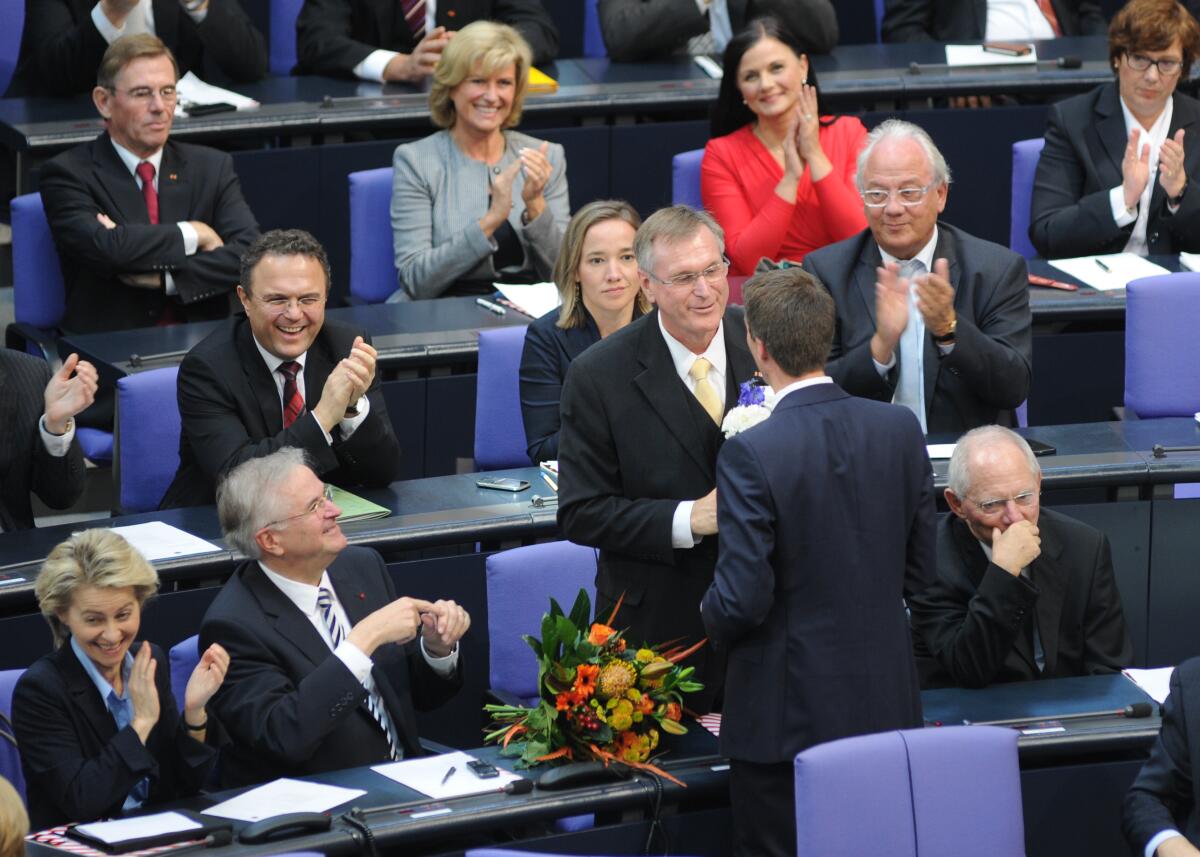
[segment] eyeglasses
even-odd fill
[[[305,295],[299,298],[289,298],[277,296],[264,299],[255,297],[273,313],[282,314],[294,305],[303,310],[315,309],[326,302],[326,296]]]
[[[991,515],[1001,512],[1010,501],[1016,503],[1019,507],[1028,508],[1035,504],[1041,494],[1036,491],[1026,491],[1009,498],[997,498],[980,501],[967,497],[983,515]]]
[[[1140,54],[1126,54],[1125,59],[1130,68],[1139,72],[1146,72],[1153,64],[1161,76],[1168,77],[1176,75],[1181,71],[1183,64],[1181,60],[1167,58],[1155,60]]]
[[[894,190],[874,189],[860,190],[860,195],[868,208],[882,208],[886,206],[894,194],[901,205],[908,207],[920,204],[926,195],[938,182],[934,181],[922,187],[905,187]]]
[[[662,279],[649,270],[645,271],[646,275],[652,279],[664,285],[683,288],[692,288],[699,279],[703,278],[707,283],[724,276],[730,265],[729,259],[723,256],[721,261],[710,266],[699,272],[687,272],[676,275],[668,279]]]
[[[262,529],[277,528],[292,521],[315,514],[323,510],[326,503],[332,502],[335,490],[331,484],[324,484],[322,495],[312,501],[305,510],[298,514],[264,524]]]
[[[147,103],[151,102],[156,94],[155,90],[147,86],[141,86],[126,90],[119,90],[114,87],[104,87],[115,93],[120,93],[135,101]],[[165,104],[173,104],[178,97],[176,86],[168,85],[157,90],[157,94]]]

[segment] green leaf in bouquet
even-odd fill
[[[560,656],[559,639],[557,632],[557,619],[553,613],[548,613],[543,616],[541,627],[541,639],[543,651],[543,656],[556,661]]]
[[[541,659],[544,655],[542,642],[531,635],[526,634],[521,637],[534,652],[537,658]]]
[[[591,609],[590,600],[586,590],[581,587],[570,613],[569,617],[574,626],[578,629],[582,630],[590,627]]]

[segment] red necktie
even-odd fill
[[[143,161],[137,165],[136,172],[142,183],[142,190],[150,223],[156,226],[159,222],[159,212],[158,195],[154,184],[155,168],[150,162]]]
[[[280,364],[277,371],[283,374],[285,378],[283,393],[283,424],[285,429],[291,426],[305,411],[305,402],[298,388],[296,377],[301,367],[296,361],[287,361]]]
[[[1052,28],[1056,37],[1060,37],[1063,35],[1061,27],[1056,14],[1051,4],[1051,0],[1037,0],[1038,5],[1047,20]]]
[[[402,9],[408,26],[413,35],[414,43],[419,43],[425,34],[426,0],[401,0]]]

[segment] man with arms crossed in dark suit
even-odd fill
[[[336,521],[342,511],[328,499],[327,489],[298,448],[286,448],[235,467],[218,491],[218,511],[226,540],[251,559],[241,565],[208,609],[200,630],[200,651],[216,640],[230,653],[230,669],[211,706],[232,740],[222,754],[222,781],[226,787],[421,756],[413,707],[433,708],[449,699],[462,684],[457,642],[469,628],[470,616],[454,602],[398,597],[380,554],[367,548],[349,547]]]
[[[925,433],[959,433],[986,423],[1015,424],[1014,409],[1027,397],[1031,374],[1031,323],[1026,262],[1010,250],[976,238],[937,219],[945,207],[950,179],[947,163],[927,134],[914,124],[889,119],[872,130],[857,163],[857,181],[869,228],[862,233],[809,254],[802,265],[832,292],[838,317],[827,372],[850,394],[906,405],[916,414]]]
[[[752,378],[754,365],[746,346],[740,308],[726,309],[728,283],[722,231],[709,214],[682,205],[656,211],[639,227],[634,244],[644,291],[656,309],[584,351],[571,365],[564,383],[559,454],[561,478],[558,522],[566,539],[600,549],[597,577],[597,615],[605,615],[619,598],[625,598],[616,622],[636,644],[684,638],[690,643],[702,639],[705,632],[696,608],[711,581],[717,553],[715,464],[722,437],[719,426],[725,411],[737,402],[739,384]],[[723,679],[723,662],[706,646],[688,660],[707,687],[687,701],[700,712],[711,710]]]
[[[303,230],[275,230],[262,235],[245,254],[238,294],[246,314],[231,318],[192,349],[181,363],[177,388],[181,423],[179,469],[161,504],[165,508],[212,503],[214,485],[238,463],[291,445],[305,450],[319,476],[343,487],[386,485],[398,477],[400,449],[392,429],[375,371],[376,352],[358,330],[323,319],[330,281],[329,265],[323,246]]]
[[[1195,771],[1200,769],[1200,730],[1200,658],[1192,658],[1179,665],[1170,678],[1170,692],[1162,711],[1162,727],[1148,758],[1125,798],[1123,821],[1124,836],[1136,855],[1147,857],[1200,857],[1200,795],[1195,786]]]
[[[34,520],[30,499],[31,490],[50,507],[64,509],[79,499],[85,487],[85,468],[82,453],[75,437],[75,416],[93,403],[99,377],[94,367],[74,354],[69,355],[58,372],[52,374],[46,361],[7,348],[0,350],[0,425],[6,427],[0,437],[0,532],[33,528]]]
[[[1107,24],[1101,5],[1091,0],[885,0],[885,12],[881,27],[883,42],[1012,40],[1049,39],[1063,36],[1104,35]]]
[[[477,20],[495,20],[517,29],[531,46],[535,65],[553,61],[558,51],[559,32],[539,0],[338,0],[305,0],[297,21],[298,64],[295,73],[346,76],[382,82],[421,82],[432,73],[453,32]]]
[[[1050,509],[1040,510],[1041,468],[1025,440],[1007,428],[986,425],[962,436],[951,457],[945,498],[952,513],[937,524],[937,576],[933,585],[909,601],[917,658],[924,687],[958,686],[981,687],[994,682],[1019,681],[1117,672],[1131,664],[1133,651],[1116,584],[1108,540],[1102,532]]]
[[[857,734],[921,726],[921,706],[903,599],[926,586],[933,576],[934,499],[931,469],[918,423],[906,409],[850,396],[825,374],[824,364],[834,329],[834,302],[812,275],[793,269],[758,275],[745,287],[747,337],[756,364],[778,397],[770,418],[725,442],[717,461],[718,521],[722,539],[713,583],[702,601],[702,617],[712,643],[729,654],[720,750],[731,759],[730,784],[734,854],[755,857],[796,854],[793,756],[811,745]]]
[[[42,167],[40,189],[61,262],[67,293],[63,328],[75,332],[93,332],[226,317],[229,313],[241,254],[260,230],[244,199],[229,155],[209,148],[169,141],[176,101],[177,67],[173,56],[158,38],[144,34],[119,38],[105,52],[92,98],[107,127],[103,134],[54,158]]]

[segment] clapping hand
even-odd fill
[[[68,421],[93,403],[98,386],[98,373],[93,365],[79,359],[78,354],[72,352],[64,362],[62,368],[52,376],[44,391],[45,421],[46,430],[55,435],[66,433]]]
[[[545,207],[544,191],[554,169],[547,157],[549,142],[544,142],[536,149],[526,147],[520,150],[519,156],[524,176],[522,195],[526,211],[526,221],[530,222],[540,216]]]
[[[1140,129],[1134,128],[1130,133],[1122,162],[1123,188],[1125,207],[1131,211],[1137,206],[1149,180],[1149,157],[1150,147],[1148,143],[1140,144]]]
[[[149,643],[144,641],[134,658],[132,667],[126,686],[126,690],[133,708],[133,716],[130,724],[141,740],[145,744],[160,715],[159,698],[155,681],[157,662],[152,656]]]
[[[894,261],[878,268],[875,291],[876,301],[876,332],[870,345],[873,359],[880,364],[888,364],[908,323],[908,292],[910,285],[908,279],[899,276],[899,267]]]
[[[1158,178],[1160,184],[1166,193],[1169,200],[1175,198],[1182,194],[1187,184],[1187,177],[1185,165],[1184,137],[1185,129],[1179,128],[1173,138],[1165,139],[1160,149],[1159,155]]]
[[[230,657],[224,648],[214,642],[203,654],[188,681],[184,695],[184,720],[194,726],[206,722],[206,716],[203,712],[206,705],[222,684],[227,673],[230,662]]]
[[[914,278],[916,282],[916,307],[923,317],[927,329],[936,336],[948,333],[955,318],[953,303],[955,293],[949,281],[949,268],[947,259],[936,259],[934,265],[934,271]]]
[[[426,652],[433,657],[444,657],[449,655],[457,642],[466,632],[470,625],[470,617],[466,610],[452,600],[440,600],[427,604],[421,613],[421,632]]]

